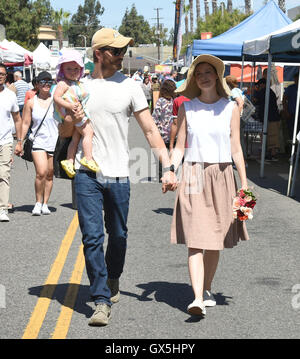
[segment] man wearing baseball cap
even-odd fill
[[[87,105],[94,131],[93,146],[93,156],[101,169],[97,174],[87,171],[80,166],[81,151],[80,146],[76,158],[76,167],[75,188],[76,192],[80,227],[82,232],[87,272],[90,282],[90,294],[96,305],[96,309],[88,325],[100,326],[107,325],[111,315],[111,305],[120,300],[119,281],[124,266],[127,243],[127,220],[130,196],[128,130],[129,118],[133,113],[150,145],[161,158],[165,172],[163,183],[168,182],[168,186],[176,188],[176,176],[170,169],[169,157],[163,141],[149,111],[147,101],[140,85],[118,71],[122,68],[122,62],[128,46],[133,44],[133,39],[125,37],[115,30],[107,28],[103,28],[94,34],[92,41],[93,56],[95,68],[93,74],[85,83],[90,96]],[[105,256],[103,249],[104,235],[104,225],[108,234],[108,242]],[[61,126],[61,134],[67,134],[71,126],[67,121]],[[77,121],[83,116],[82,111],[75,115]],[[102,207],[104,211],[104,222],[102,218]]]

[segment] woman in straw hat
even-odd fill
[[[171,156],[171,162],[176,170],[184,156],[184,161],[181,181],[178,187],[171,230],[171,243],[185,244],[188,248],[188,264],[191,282],[194,293],[195,299],[188,307],[188,312],[193,315],[206,315],[205,307],[217,305],[215,299],[211,293],[211,286],[217,267],[219,259],[219,251],[225,248],[232,248],[241,240],[249,240],[245,224],[234,219],[232,205],[237,189],[232,167],[232,158],[236,166],[243,190],[247,188],[247,180],[244,160],[240,142],[240,119],[238,107],[234,102],[228,100],[230,92],[223,77],[225,68],[223,63],[219,58],[209,55],[200,55],[193,62],[188,72],[187,81],[175,91],[191,99],[180,107],[178,117],[178,134],[176,147]],[[163,184],[163,192],[174,189],[174,185]]]

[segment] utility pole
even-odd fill
[[[153,10],[156,10],[157,14],[156,20],[157,22],[157,28],[158,44],[158,60],[160,64],[160,19],[163,19],[159,17],[159,11],[163,9],[161,8],[156,8]]]

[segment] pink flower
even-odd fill
[[[242,198],[239,198],[240,207],[241,206],[245,206],[246,202],[246,200]]]
[[[233,201],[233,210],[235,211],[239,209],[240,207],[240,199],[237,197],[235,197]]]
[[[251,208],[247,207],[241,207],[240,209],[249,219],[253,219],[253,210]]]

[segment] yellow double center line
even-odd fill
[[[38,336],[42,325],[46,316],[49,306],[66,260],[69,251],[77,230],[78,228],[78,215],[76,213],[67,231],[55,260],[51,268],[50,272],[41,292],[39,298],[23,335],[22,339],[36,339]],[[53,339],[63,338],[67,335],[72,316],[76,298],[84,267],[84,262],[83,249],[81,244],[78,253],[77,258],[70,281],[70,282],[56,327],[52,336]]]

